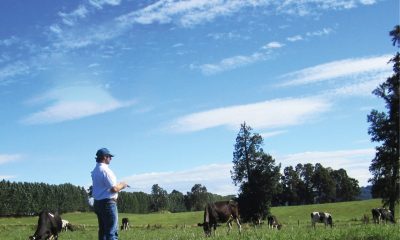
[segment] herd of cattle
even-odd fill
[[[242,230],[240,220],[238,204],[233,201],[218,201],[220,202],[209,203],[205,206],[203,223],[198,223],[198,226],[202,226],[206,236],[211,236],[214,229],[214,234],[219,223],[226,223],[228,227],[228,234],[231,230],[233,221],[237,224],[240,234]],[[37,228],[33,236],[28,237],[31,240],[35,240],[58,239],[58,234],[62,231],[66,231],[68,230],[73,231],[73,227],[67,220],[63,219],[56,213],[54,214],[48,211],[42,211],[39,216]],[[371,210],[374,223],[379,224],[385,222],[385,223],[390,222],[395,223],[395,220],[391,211],[385,208],[375,208]],[[324,223],[325,227],[328,226],[333,227],[333,219],[331,213],[321,212],[311,212],[311,219],[312,227],[315,228],[315,223]],[[274,214],[267,217],[268,228],[282,229],[282,225]],[[129,230],[129,218],[122,218],[121,230]],[[261,219],[257,219],[256,223],[261,224]]]

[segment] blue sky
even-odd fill
[[[222,194],[236,194],[236,189],[231,180],[232,158],[236,135],[244,121],[264,137],[264,150],[275,158],[283,167],[300,163],[317,163],[337,169],[343,168],[364,187],[371,176],[368,169],[375,152],[368,133],[367,114],[373,109],[384,110],[384,102],[371,94],[372,90],[392,74],[391,67],[387,62],[395,52],[388,33],[399,21],[399,2],[392,0],[309,0],[302,1],[254,0],[227,1],[217,0],[166,1],[101,0],[39,1],[1,0],[0,5],[0,106],[2,114],[0,121],[1,142],[0,151],[0,178],[12,181],[43,182],[53,184],[70,183],[81,186],[91,185],[90,173],[95,164],[95,152],[103,146],[115,154],[110,166],[120,180],[125,180],[137,191],[150,192],[153,184],[157,183],[169,192],[175,189],[185,193],[196,183],[204,184],[210,192]]]

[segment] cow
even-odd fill
[[[54,214],[48,211],[45,210],[39,213],[38,225],[34,235],[29,237],[30,240],[41,240],[54,239],[58,239],[58,233],[60,233],[62,228],[62,221],[60,216],[56,213]]]
[[[395,223],[395,220],[391,211],[385,208],[374,208],[371,210],[373,218],[375,224],[379,224],[384,221],[385,221],[386,224],[388,220],[389,221],[393,223]]]
[[[282,224],[280,224],[276,216],[272,215],[269,215],[267,218],[268,224],[268,228],[272,228],[273,229],[275,228],[279,230],[282,228]]]
[[[121,232],[123,230],[128,230],[129,228],[129,219],[127,218],[122,218]]]
[[[72,225],[70,224],[68,220],[63,219],[61,220],[62,222],[62,231],[66,231],[68,230],[73,231]]]
[[[374,223],[377,224],[379,224],[381,220],[381,212],[380,214],[379,208],[373,208],[371,211]]]
[[[239,213],[238,204],[233,201],[218,201],[220,202],[209,203],[205,206],[204,215],[204,222],[197,225],[199,226],[203,226],[203,229],[206,236],[211,236],[212,232],[212,229],[214,229],[214,235],[218,223],[227,223],[228,229],[228,234],[232,228],[232,221],[235,220],[239,230],[239,235],[241,232],[241,226],[239,218]]]
[[[331,229],[333,226],[333,221],[332,217],[330,213],[322,212],[312,212],[311,214],[311,218],[312,226],[315,230],[315,223],[319,222],[320,223],[324,223],[326,228],[327,225],[330,225]]]

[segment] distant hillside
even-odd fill
[[[358,199],[363,200],[372,199],[372,195],[371,193],[372,187],[373,186],[369,185],[365,187],[361,187],[360,190],[360,196],[359,194]]]

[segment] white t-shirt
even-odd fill
[[[111,188],[115,186],[117,184],[117,180],[116,177],[112,171],[107,164],[103,163],[97,163],[96,166],[91,173],[92,179],[92,184],[93,188],[92,191],[92,195],[95,200],[110,199],[112,198],[117,199],[119,193],[115,193],[111,192]]]

